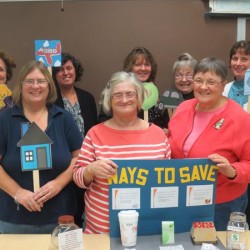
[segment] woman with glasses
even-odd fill
[[[112,118],[91,128],[85,138],[75,167],[73,176],[74,180],[79,187],[87,189],[85,193],[85,217],[86,225],[84,233],[109,233],[109,215],[108,178],[116,174],[117,165],[110,159],[168,159],[170,156],[170,150],[167,138],[163,130],[154,124],[148,122],[138,117],[137,114],[141,109],[144,98],[144,87],[136,77],[134,73],[120,72],[114,73],[102,93],[102,102],[103,108],[106,114],[112,117]]]
[[[169,90],[166,90],[161,98],[161,99],[163,103],[167,108],[169,115],[170,119],[172,117],[174,112],[176,108],[182,101],[194,98],[193,89],[193,71],[194,67],[197,62],[191,55],[187,53],[183,53],[178,57],[173,66],[173,72],[175,81],[174,82],[174,88]]]
[[[124,61],[123,68],[124,72],[133,72],[141,83],[150,82],[154,84],[157,72],[157,64],[151,52],[143,47],[135,47],[127,56]],[[151,107],[148,111],[148,121],[155,124],[160,127],[166,129],[169,121],[168,113],[165,109],[161,108],[156,104],[155,106]],[[101,106],[101,110],[99,116],[99,121],[101,122],[106,120],[110,118],[110,116],[108,116],[103,112],[103,108]],[[144,113],[142,109],[138,114],[140,118],[144,119]]]
[[[163,93],[163,96],[168,97],[172,95],[172,93],[174,93],[174,97],[178,98],[178,104],[182,102],[184,100],[186,100],[194,98],[193,89],[193,69],[197,62],[191,55],[187,53],[183,53],[178,57],[173,66],[174,84],[174,89],[168,90]]]
[[[193,89],[193,69],[197,62],[191,55],[187,53],[182,53],[177,59],[173,66],[173,72],[175,80],[175,89],[180,92],[183,97],[184,100],[186,100],[194,98]]]
[[[227,67],[224,62],[216,58],[209,57],[201,60],[194,68],[194,75],[193,86],[195,99],[185,101],[179,105],[174,115],[169,124],[169,139],[171,147],[172,158],[207,158],[213,161],[218,167],[218,177],[216,190],[215,223],[216,230],[222,231],[226,229],[230,214],[233,211],[245,212],[247,204],[247,186],[250,181],[250,134],[245,132],[249,130],[250,122],[250,117],[238,104],[222,95],[224,88],[227,83]],[[185,124],[185,129],[182,125]]]
[[[56,99],[56,89],[52,78],[49,72],[42,62],[32,61],[24,65],[20,71],[13,92],[13,100],[15,105],[11,109],[6,109],[0,112],[0,198],[1,202],[0,211],[0,233],[13,234],[19,233],[22,234],[51,233],[57,224],[58,216],[66,214],[76,215],[76,200],[73,187],[72,176],[72,170],[80,149],[82,142],[82,137],[70,113],[52,104]],[[39,180],[40,184],[34,191],[33,180],[33,171],[27,171],[26,165],[36,167],[37,163],[44,170],[39,170]],[[47,152],[44,145],[49,141],[51,145]],[[25,141],[21,147],[20,141]],[[46,162],[51,162],[51,167],[46,167],[50,165]]]

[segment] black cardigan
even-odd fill
[[[97,110],[95,100],[92,94],[82,89],[75,87],[75,89],[77,96],[78,102],[80,106],[81,110],[81,114],[83,118],[84,122],[85,136],[89,129],[93,126],[97,124]],[[55,103],[55,105],[60,106],[58,107],[64,108],[64,104],[63,102],[61,93],[58,87],[57,88],[57,99]]]

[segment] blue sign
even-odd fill
[[[245,72],[244,83],[244,95],[250,95],[250,69],[247,69],[246,74]]]
[[[61,67],[61,41],[59,40],[35,40],[35,57],[36,61],[40,61],[44,63],[47,66]]]
[[[17,146],[20,147],[21,161],[22,171],[45,170],[52,169],[52,161],[51,148],[52,140],[48,137],[44,131],[39,128],[35,122],[31,124],[27,123],[21,123],[22,139],[18,142]]]
[[[187,159],[183,160],[179,159],[176,160],[115,160],[119,167],[116,176],[109,180],[109,205],[110,227],[110,237],[120,237],[118,214],[121,210],[133,209],[139,212],[138,235],[150,235],[161,234],[161,221],[174,221],[175,225],[175,233],[189,232],[194,221],[214,221],[215,198],[217,174],[218,167],[214,165],[209,159]]]

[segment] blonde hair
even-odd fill
[[[14,86],[12,97],[15,104],[21,104],[22,100],[22,83],[26,76],[30,73],[36,69],[38,69],[44,76],[48,83],[49,89],[49,93],[46,101],[46,105],[53,104],[57,98],[57,94],[56,89],[54,82],[50,73],[46,67],[42,62],[38,61],[28,61],[21,69],[17,77],[17,80]]]

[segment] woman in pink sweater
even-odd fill
[[[178,107],[175,114],[169,124],[169,139],[171,146],[172,154],[172,158],[210,158],[219,168],[218,178],[216,190],[215,225],[217,230],[226,230],[227,223],[231,212],[236,211],[245,212],[247,204],[247,186],[250,181],[250,135],[249,131],[250,123],[250,116],[235,102],[223,96],[222,93],[227,82],[227,65],[222,61],[215,58],[205,58],[198,63],[194,69],[194,80],[193,82],[195,98],[184,102]]]
[[[141,109],[144,99],[144,86],[138,81],[133,73],[121,72],[113,74],[102,94],[102,103],[105,113],[112,116],[112,118],[91,128],[84,140],[74,171],[73,177],[75,182],[79,187],[86,188],[85,197],[85,220],[86,224],[84,233],[109,233],[109,196],[107,179],[116,174],[117,165],[111,160],[118,159],[169,159],[170,155],[170,150],[168,140],[161,128],[144,120],[138,118],[137,114]]]

